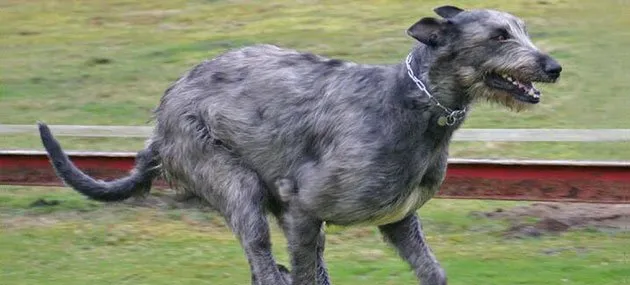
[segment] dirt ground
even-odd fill
[[[573,229],[591,229],[600,231],[619,232],[626,232],[630,231],[630,205],[594,204],[568,203],[533,203],[526,206],[522,206],[506,209],[498,208],[490,212],[472,212],[471,215],[492,219],[500,219],[509,221],[512,225],[506,232],[506,236],[510,237],[539,236],[545,234],[557,233],[567,231]]]

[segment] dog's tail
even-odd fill
[[[154,178],[159,175],[159,163],[154,152],[149,149],[144,149],[137,154],[134,168],[128,176],[111,181],[106,181],[96,180],[84,173],[73,164],[68,157],[52,134],[48,126],[43,123],[38,123],[41,140],[47,152],[53,166],[57,174],[64,182],[67,185],[86,196],[97,201],[108,202],[122,201],[135,195],[149,192]]]

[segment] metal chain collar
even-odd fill
[[[438,119],[438,124],[442,126],[446,125],[450,126],[454,125],[458,121],[463,119],[467,111],[467,107],[462,110],[452,110],[449,108],[444,106],[434,97],[430,93],[421,80],[416,77],[413,72],[411,67],[412,57],[411,53],[407,56],[406,61],[407,73],[412,80],[422,92],[424,92],[430,99],[434,101],[437,106],[444,110],[448,114],[445,116],[440,116]]]

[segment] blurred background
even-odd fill
[[[559,84],[542,86],[543,101],[531,111],[515,113],[485,103],[476,105],[464,128],[604,129],[629,129],[630,51],[630,1],[608,0],[419,1],[368,0],[362,1],[223,1],[219,0],[79,1],[0,0],[0,124],[31,125],[40,120],[53,125],[102,125],[145,126],[166,87],[191,67],[228,49],[262,42],[364,63],[388,64],[402,61],[414,43],[404,31],[421,17],[433,16],[432,8],[447,4],[468,8],[495,8],[515,14],[527,22],[534,43],[551,54],[565,67]],[[107,205],[91,202],[65,188],[0,186],[0,284],[249,284],[249,268],[239,245],[214,212],[185,206],[157,195],[144,202]],[[449,284],[630,284],[630,211],[626,206],[435,199],[421,210],[430,244],[449,275]],[[375,228],[354,228],[329,234],[326,256],[334,284],[417,284],[407,266],[384,244]],[[459,158],[496,158],[630,161],[630,142],[457,142],[452,145],[451,156]],[[113,138],[59,137],[65,149],[92,151],[135,151],[143,147],[143,138]],[[0,134],[0,150],[42,149],[39,139],[31,134]],[[282,235],[274,228],[275,251],[281,263],[288,264]],[[547,226],[549,218],[574,221],[564,226]]]

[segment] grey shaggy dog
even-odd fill
[[[45,124],[40,123],[41,138],[56,170],[65,183],[90,198],[100,201],[119,201],[148,192],[153,179],[162,174],[176,189],[203,199],[223,215],[244,249],[251,268],[253,284],[265,285],[290,284],[330,284],[324,257],[325,238],[322,224],[378,226],[384,237],[410,265],[422,285],[442,285],[447,283],[446,275],[427,243],[416,210],[433,197],[443,181],[447,167],[448,148],[453,132],[459,128],[474,102],[485,99],[517,111],[539,102],[540,93],[531,82],[556,82],[562,67],[549,56],[538,50],[530,40],[523,21],[508,13],[492,10],[464,10],[449,5],[434,9],[440,18],[423,18],[407,29],[407,34],[418,41],[405,62],[391,65],[364,65],[266,45],[257,45],[233,50],[197,65],[166,90],[155,113],[156,126],[144,149],[138,153],[135,168],[129,176],[112,181],[96,181],[75,167],[65,154]],[[276,263],[272,254],[267,213],[275,215],[287,239],[291,260],[291,272]]]

